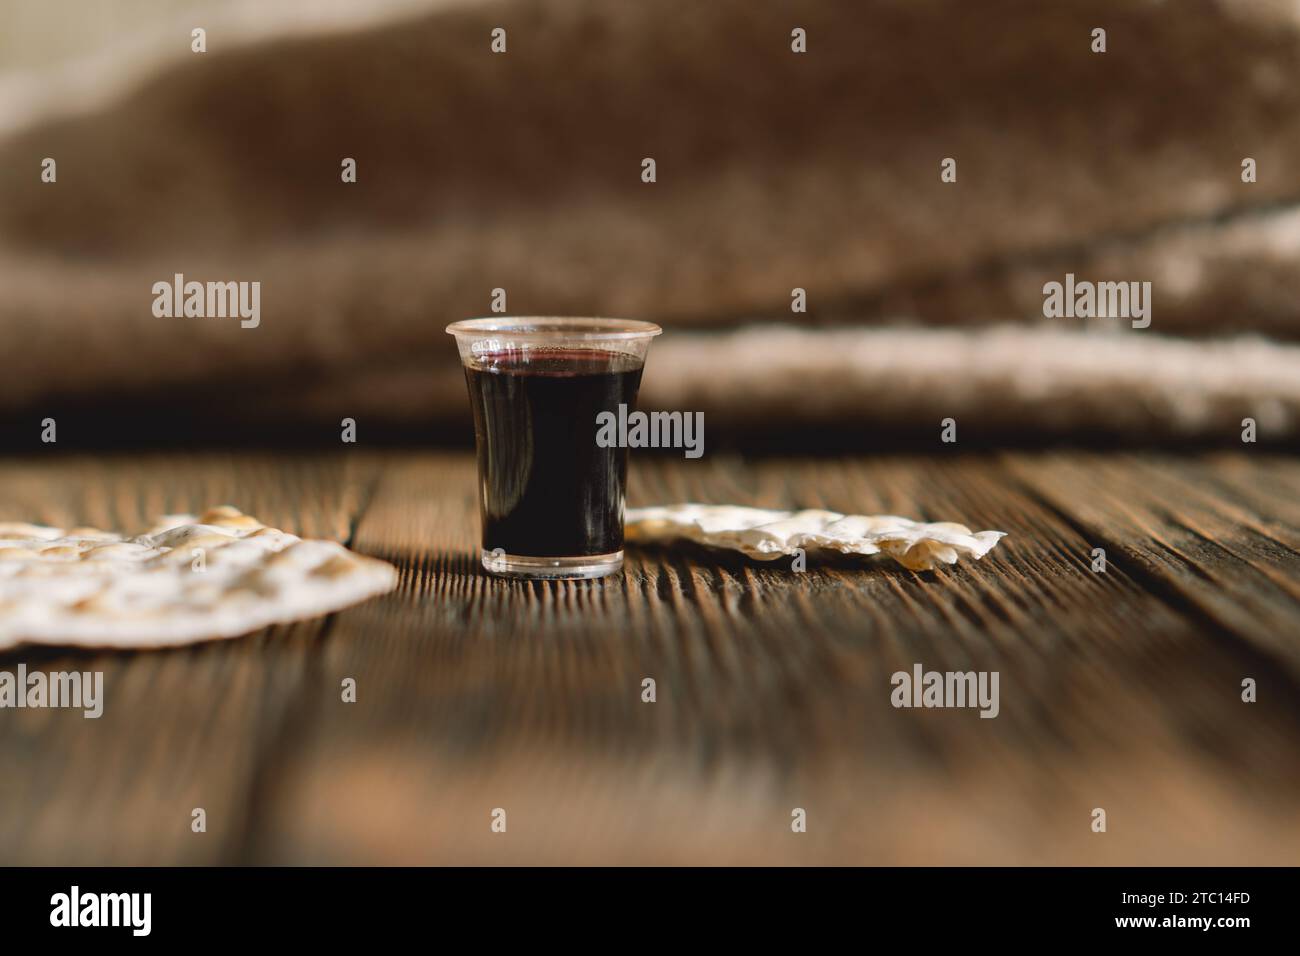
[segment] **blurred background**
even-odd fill
[[[959,420],[963,445],[1057,443],[1239,445],[1242,418],[1255,418],[1261,443],[1294,443],[1300,422],[1299,260],[1300,256],[1300,14],[1291,2],[1136,2],[660,0],[652,4],[569,0],[386,0],[382,2],[155,0],[80,3],[4,0],[0,60],[0,434],[7,446],[38,445],[44,417],[60,419],[60,441],[134,444],[336,442],[342,417],[357,419],[362,440],[469,442],[472,432],[448,322],[503,307],[508,314],[603,314],[654,319],[666,328],[647,365],[642,406],[705,411],[713,446],[733,440],[815,448],[935,440],[943,417]],[[260,281],[262,322],[153,316],[153,284],[179,273],[188,281]],[[1043,284],[1077,280],[1152,283],[1150,328],[1114,319],[1044,318]],[[491,52],[491,30],[506,30],[507,53]],[[191,52],[193,28],[205,29],[207,53]],[[343,159],[356,159],[357,182],[341,181]],[[1107,51],[1092,52],[1094,28],[1107,29]],[[805,30],[807,53],[792,51],[793,28]],[[57,161],[57,182],[42,182],[44,159]],[[656,160],[656,182],[642,182],[643,159]],[[941,181],[943,160],[955,159],[956,182]],[[1257,182],[1242,182],[1244,159],[1255,160]]]

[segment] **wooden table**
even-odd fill
[[[105,714],[97,722],[70,711],[0,711],[0,862],[52,864],[335,863],[1295,863],[1300,844],[1300,459],[1254,451],[1194,456],[1061,453],[689,462],[634,456],[630,504],[693,500],[890,512],[1011,532],[983,562],[931,573],[840,563],[799,574],[697,550],[631,552],[624,575],[592,583],[502,583],[479,571],[473,457],[463,453],[222,454],[9,460],[0,466],[0,518],[136,529],[156,515],[228,502],[288,531],[337,539],[402,568],[398,591],[330,617],[179,650],[127,654],[25,649],[4,654],[0,665],[105,671]],[[998,670],[1001,714],[892,708],[890,675],[920,662],[930,670]],[[1245,677],[1258,681],[1258,703],[1241,701]],[[1093,808],[1107,810],[1107,833],[1092,832]],[[791,832],[793,809],[806,810],[807,833]],[[506,810],[506,833],[491,832],[493,809]],[[358,701],[343,703],[340,686],[355,678]],[[657,701],[642,702],[643,678],[656,680]],[[206,810],[207,832],[190,829],[195,807]],[[1093,572],[1093,548],[1106,549],[1107,571]]]

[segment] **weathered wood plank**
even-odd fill
[[[1175,601],[1206,615],[1208,619],[1289,666],[1293,677],[1300,679],[1300,525],[1295,522],[1296,505],[1284,488],[1293,489],[1300,478],[1300,465],[1271,458],[1252,480],[1241,477],[1250,453],[1204,459],[1176,459],[1169,456],[1099,455],[1009,456],[1008,461],[1017,478],[1042,498],[1073,517],[1092,537],[1148,585],[1171,591]]]
[[[1090,455],[682,462],[639,458],[633,467],[632,503],[693,499],[902,513],[1008,530],[1013,534],[981,563],[927,574],[842,562],[798,574],[705,551],[672,549],[631,553],[624,577],[589,583],[524,584],[495,581],[478,570],[475,482],[471,455],[397,453],[319,457],[216,455],[0,463],[0,517],[131,527],[156,514],[228,501],[290,531],[339,539],[399,564],[403,582],[396,593],[318,621],[184,650],[143,654],[9,653],[0,666],[34,658],[46,669],[104,669],[109,706],[99,722],[60,712],[0,713],[0,862],[151,862],[1288,862],[1300,848],[1295,753],[1300,722],[1290,677],[1268,670],[1275,647],[1222,640],[1221,621],[1132,559],[1168,532],[1132,524],[1103,576],[1088,569],[1100,505],[1064,492],[1061,480],[1094,464]],[[1116,464],[1105,488],[1172,487],[1192,504],[1186,521],[1238,523],[1235,558],[1246,540],[1285,573],[1295,513],[1290,460],[1139,458]],[[1001,716],[982,721],[971,712],[894,710],[888,675],[917,661],[932,669],[992,669],[1001,672]],[[1200,573],[1240,586],[1213,551],[1187,556]],[[1244,673],[1265,676],[1260,704],[1242,705],[1237,686]],[[1111,835],[1088,830],[1092,806],[1108,808]],[[508,835],[488,832],[492,807],[509,810]],[[189,833],[191,807],[208,809],[209,833]],[[790,833],[790,810],[808,810],[809,833]],[[358,703],[341,702],[342,678],[358,679]],[[642,678],[657,680],[658,702],[641,702]]]

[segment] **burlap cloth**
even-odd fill
[[[511,314],[610,314],[656,319],[670,331],[653,348],[643,393],[646,405],[704,410],[712,420],[907,426],[951,416],[1051,435],[1089,429],[1139,439],[1232,434],[1253,415],[1267,441],[1300,431],[1300,363],[1295,346],[1300,278],[1300,20],[1287,3],[890,0],[517,2],[399,4],[395,14],[327,27],[298,19],[250,32],[207,12],[208,53],[190,53],[187,19],[120,54],[98,50],[93,71],[0,73],[0,203],[0,411],[35,414],[53,402],[153,398],[220,420],[334,421],[347,414],[407,426],[464,419],[466,406],[446,322],[488,312],[493,289],[504,288]],[[1150,329],[1042,318],[1042,285],[1070,273],[1089,279],[1153,282]],[[227,320],[155,318],[151,285],[178,272],[193,280],[260,280],[263,318],[257,330]],[[359,182],[340,182],[342,158],[357,159]],[[508,53],[490,52],[492,28],[507,29]],[[957,183],[940,183],[943,158],[958,159]],[[58,160],[58,182],[40,182],[42,158]],[[1090,31],[1107,28],[1108,52],[1092,53]],[[790,51],[792,28],[807,30],[808,53]],[[793,288],[807,290],[808,312],[790,313]],[[1241,182],[1242,158],[1257,160],[1258,183]],[[642,158],[657,160],[657,183],[641,182]]]

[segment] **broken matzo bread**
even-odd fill
[[[21,523],[0,523],[0,649],[22,643],[69,644],[91,647],[161,647],[240,635],[274,623],[318,616],[390,590],[397,584],[397,570],[385,562],[355,554],[334,541],[304,539],[267,526],[227,505],[200,515],[166,515],[144,534],[129,536],[87,528],[62,529]]]
[[[928,570],[940,564],[953,564],[961,557],[982,558],[1006,532],[994,531],[973,532],[964,525],[949,522],[923,523],[896,516],[847,515],[822,510],[780,511],[725,505],[686,504],[630,509],[626,513],[627,540],[654,544],[683,538],[703,545],[732,549],[759,560],[772,560],[801,551],[825,550],[860,555],[886,554],[911,570]]]

